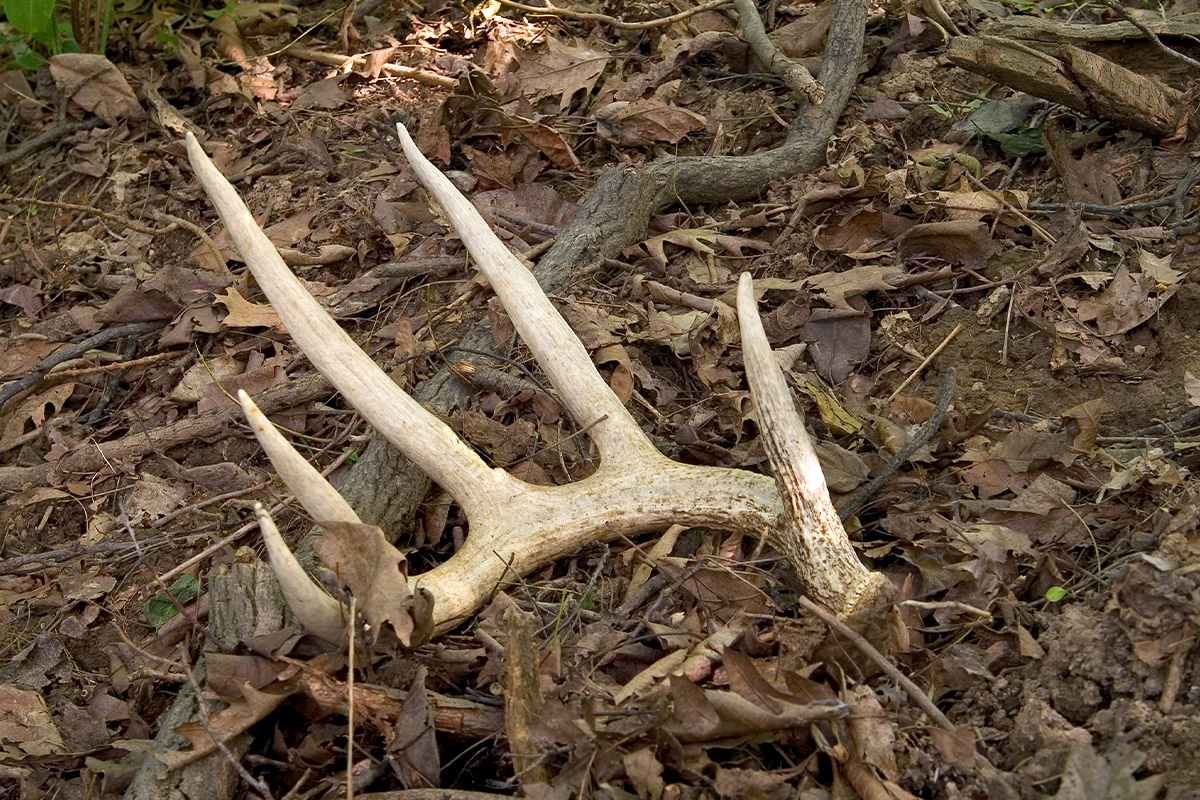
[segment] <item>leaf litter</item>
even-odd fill
[[[1195,233],[1167,238],[1168,218],[1151,208],[1103,214],[1037,206],[1071,201],[1110,206],[1172,193],[1191,166],[1182,146],[1056,118],[1014,151],[1010,123],[963,126],[977,96],[1023,108],[1028,99],[936,62],[940,38],[914,10],[899,29],[873,29],[887,51],[865,74],[822,169],[763,187],[763,201],[664,213],[641,243],[555,298],[609,380],[666,452],[692,461],[765,468],[729,312],[733,276],[753,269],[770,336],[813,431],[832,487],[849,494],[880,470],[926,419],[942,364],[958,370],[953,407],[936,434],[850,521],[863,554],[902,588],[899,605],[850,624],[921,686],[953,724],[936,725],[849,640],[796,609],[794,580],[770,544],[697,531],[585,550],[510,587],[474,622],[423,646],[418,599],[404,616],[375,601],[470,535],[451,499],[434,496],[419,510],[422,536],[396,548],[375,529],[329,531],[325,549],[341,548],[331,583],[352,586],[364,619],[352,694],[345,660],[291,629],[205,657],[212,719],[176,729],[192,744],[162,758],[180,766],[249,730],[255,775],[283,792],[300,782],[311,796],[340,790],[351,696],[357,752],[378,767],[372,789],[440,787],[547,796],[894,797],[1185,797],[1195,774],[1200,491],[1190,427],[1161,428],[1197,408]],[[232,420],[227,398],[240,387],[281,397],[272,411],[335,482],[365,444],[364,428],[314,377],[236,261],[180,159],[177,140],[149,122],[138,87],[149,83],[211,134],[210,147],[304,280],[391,372],[411,385],[433,374],[469,321],[490,315],[511,391],[481,377],[452,421],[491,460],[537,482],[574,481],[592,469],[591,452],[524,364],[524,352],[471,273],[363,280],[370,270],[417,259],[465,258],[372,127],[400,107],[415,115],[421,146],[464,182],[514,247],[526,252],[563,230],[607,164],[643,165],[656,154],[746,153],[779,143],[775,89],[758,86],[728,17],[712,11],[636,36],[568,19],[420,10],[396,25],[368,13],[357,45],[437,80],[387,78],[381,61],[352,75],[289,56],[279,44],[306,25],[329,39],[315,8],[243,3],[217,19],[127,9],[166,77],[129,54],[56,56],[48,69],[63,97],[13,71],[0,76],[0,98],[18,112],[18,138],[54,124],[54,110],[101,123],[11,164],[4,202],[14,221],[0,232],[0,390],[31,374],[38,380],[1,397],[0,613],[10,642],[0,672],[3,781],[26,794],[120,796],[151,748],[151,733],[203,643],[208,601],[157,579],[246,524],[253,502],[284,499],[257,447]],[[779,7],[778,44],[799,57],[819,49],[831,5]],[[48,367],[55,353],[115,325],[146,320],[163,328],[110,341]],[[225,547],[184,572],[202,583],[245,556]],[[200,225],[210,242],[148,214],[148,206]],[[361,565],[362,540],[388,557]],[[985,8],[951,10],[960,26]],[[41,175],[69,182],[65,199]]]

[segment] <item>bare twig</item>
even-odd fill
[[[714,0],[670,16],[639,22],[627,22],[609,15],[592,12],[582,12],[557,7],[547,1],[544,6],[535,6],[510,0],[498,0],[502,5],[526,12],[575,20],[605,23],[622,30],[644,30],[673,24],[705,11],[716,9],[730,4],[734,0]]]
[[[198,710],[196,718],[218,750],[246,784],[267,800],[273,800],[273,796],[266,784],[249,774],[213,728],[210,721],[210,713],[203,689],[198,683],[186,656],[180,661],[194,692]]]
[[[100,372],[117,372],[144,366],[161,361],[180,357],[187,354],[186,351],[168,351],[134,359],[82,367],[76,367],[59,370],[52,370],[45,376],[57,379],[73,378]]]
[[[912,437],[889,461],[877,476],[861,487],[852,495],[838,504],[838,513],[843,519],[847,519],[859,511],[866,503],[916,451],[926,444],[937,432],[945,415],[953,396],[956,374],[954,369],[948,368],[944,372],[934,408],[929,418]]]
[[[799,595],[796,599],[799,604],[839,634],[849,640],[881,670],[900,686],[937,726],[949,732],[957,734],[957,729],[944,714],[914,682],[906,676],[886,657],[875,648],[860,634],[805,596]]]
[[[1194,187],[1200,182],[1200,163],[1191,169],[1179,183],[1167,194],[1160,197],[1134,203],[1109,205],[1088,203],[1031,203],[1028,207],[1030,211],[1055,212],[1070,207],[1098,216],[1110,216],[1145,211],[1167,206],[1172,208],[1172,219],[1182,220],[1186,214],[1185,200]]]
[[[759,60],[773,73],[779,76],[786,86],[800,97],[815,105],[820,105],[824,102],[825,90],[813,77],[803,65],[780,52],[769,39],[753,0],[735,0],[743,37]]]
[[[926,358],[912,372],[900,385],[897,389],[892,392],[887,399],[889,403],[895,399],[917,376],[921,374],[924,370],[962,330],[962,324],[958,324]]]
[[[155,236],[170,232],[176,226],[176,220],[172,220],[172,224],[162,228],[150,228],[137,223],[125,215],[107,212],[103,211],[92,206],[46,200],[37,198],[22,196],[9,197],[13,202],[44,206],[61,210],[68,210],[80,212],[116,223],[130,230],[147,235]]]
[[[5,167],[71,134],[102,125],[102,120],[93,117],[78,121],[62,121],[43,131],[27,139],[20,145],[5,153],[0,153],[0,168]]]
[[[1128,10],[1117,0],[1107,0],[1107,6],[1130,23],[1149,39],[1158,50],[1168,57],[1188,66],[1195,71],[1200,72],[1200,62],[1166,45],[1152,29],[1139,17]]]
[[[299,45],[290,45],[281,51],[286,54],[317,63],[344,68],[352,68],[356,63],[365,61],[366,54],[348,56],[322,51]],[[411,79],[421,83],[446,89],[450,89],[457,85],[458,81],[451,77],[396,64],[387,63],[381,66],[381,72],[391,77]]]
[[[0,562],[0,575],[14,572],[30,564],[46,564],[53,561],[67,560],[86,555],[95,555],[111,553],[120,553],[135,550],[135,545],[131,542],[111,542],[72,548],[54,550],[13,557]]]
[[[76,344],[62,348],[47,356],[20,378],[12,380],[0,387],[0,408],[17,394],[35,385],[41,380],[57,365],[81,356],[91,350],[125,336],[140,334],[161,329],[165,323],[161,322],[144,322],[127,324],[104,329]]]

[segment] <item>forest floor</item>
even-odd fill
[[[357,672],[357,682],[396,700],[397,715],[364,708],[354,736],[360,792],[429,787],[545,797],[837,797],[1200,798],[1200,438],[1200,283],[1190,277],[1200,246],[1195,232],[1194,144],[1097,122],[950,65],[938,9],[964,31],[1011,13],[1102,23],[1111,9],[978,1],[872,10],[861,77],[819,169],[770,182],[756,199],[666,210],[643,241],[575,276],[552,296],[610,383],[661,449],[680,461],[766,470],[729,310],[738,274],[754,273],[770,341],[782,354],[836,498],[854,492],[930,419],[942,380],[953,367],[952,404],[932,437],[847,523],[861,556],[897,586],[897,604],[850,621],[949,718],[940,726],[870,658],[797,605],[791,569],[769,546],[716,531],[688,531],[649,561],[653,538],[589,547],[514,584],[473,622],[410,652],[380,644]],[[452,349],[468,324],[487,318],[509,383],[480,381],[447,421],[491,462],[537,483],[564,483],[589,472],[593,455],[536,384],[536,369],[386,132],[399,117],[516,251],[534,259],[580,209],[601,169],[669,156],[739,156],[779,146],[798,103],[739,41],[736,15],[720,8],[642,29],[500,6],[382,2],[338,34],[343,5],[238,2],[207,14],[183,6],[119,7],[106,53],[0,75],[3,175],[0,207],[0,419],[0,781],[4,797],[102,798],[123,794],[204,641],[206,578],[257,545],[252,504],[265,503],[292,539],[308,526],[235,411],[236,390],[285,396],[271,416],[337,484],[368,444],[368,425],[334,393],[302,397],[313,375],[244,268],[186,162],[182,132],[193,130],[316,297],[401,385],[411,388],[460,356]],[[345,664],[323,672],[327,695],[297,690],[250,730],[242,795],[341,796],[347,737]],[[434,491],[398,543],[419,566],[441,561],[470,530],[454,505]],[[772,3],[766,25],[778,47],[805,63],[818,63],[831,3]],[[519,641],[535,647],[539,713],[519,752],[504,700]],[[456,732],[432,721],[433,693],[466,702],[484,722]],[[604,11],[632,21],[666,17],[684,5],[604,3]],[[771,726],[782,708],[828,708],[825,719]],[[224,674],[228,701],[251,680],[243,659]],[[703,642],[732,631],[725,647],[697,660]],[[290,658],[320,661],[292,637]],[[165,575],[185,614],[162,592]]]

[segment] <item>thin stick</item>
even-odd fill
[[[1135,27],[1153,43],[1158,50],[1168,57],[1178,61],[1190,67],[1194,70],[1200,71],[1200,62],[1166,45],[1159,37],[1141,18],[1137,17],[1115,0],[1107,0],[1107,5]]]
[[[1004,208],[1030,226],[1033,231],[1048,244],[1052,245],[1056,243],[1056,238],[1047,230],[997,192],[989,187],[969,172],[964,172],[964,175],[972,185],[994,199]]]
[[[498,0],[502,5],[527,12],[577,20],[606,23],[623,30],[643,30],[673,24],[705,11],[716,9],[730,4],[734,0],[714,0],[673,15],[641,22],[627,22],[609,15],[591,12],[581,12],[556,7],[547,2],[545,6],[533,6],[511,0]]]
[[[158,361],[177,358],[188,353],[180,350],[164,352],[132,360],[125,360],[104,364],[58,370],[51,370],[48,376],[58,379],[65,378],[72,378],[99,372],[112,372],[144,366]]]
[[[755,55],[772,72],[779,77],[790,90],[813,105],[819,105],[823,103],[825,95],[825,89],[802,64],[779,51],[768,37],[761,18],[753,0],[734,0],[742,30],[742,37],[750,46]]]
[[[354,794],[353,772],[354,754],[355,704],[354,699],[356,626],[356,600],[351,594],[349,615],[347,688],[348,694],[347,727],[346,788],[346,800],[353,800]]]
[[[273,795],[265,784],[250,774],[234,756],[220,736],[212,727],[209,707],[204,698],[204,691],[198,683],[186,657],[181,662],[197,704],[197,720],[210,738],[216,748],[225,758],[231,766],[245,782],[267,800],[273,800]]]
[[[282,53],[316,63],[343,68],[353,66],[354,62],[365,61],[365,54],[347,56],[296,45],[283,48]],[[379,70],[390,77],[409,78],[421,83],[447,89],[451,89],[459,83],[455,78],[396,64],[384,63]]]
[[[926,444],[938,431],[950,404],[956,383],[956,371],[949,367],[944,373],[935,405],[928,420],[922,425],[903,447],[898,450],[879,473],[870,481],[859,488],[854,494],[838,503],[836,507],[840,516],[844,520],[857,513],[867,502],[911,457],[915,452]]]
[[[57,365],[74,359],[113,340],[126,336],[156,331],[165,326],[165,322],[151,322],[131,323],[102,330],[78,343],[64,347],[47,356],[20,378],[8,382],[0,386],[0,408],[20,392],[35,385]]]
[[[916,704],[941,728],[951,733],[958,734],[957,729],[918,686],[906,676],[887,658],[870,644],[865,638],[805,596],[799,595],[796,599],[799,604],[822,620],[828,626],[849,640],[887,675],[907,692]]]
[[[888,397],[887,402],[891,403],[929,364],[961,331],[963,326],[960,323],[950,332],[940,344],[936,347],[901,385]]]

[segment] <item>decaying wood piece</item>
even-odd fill
[[[947,56],[952,63],[1024,92],[1065,106],[1098,119],[1107,119],[1125,128],[1160,135],[1171,135],[1177,131],[1187,110],[1182,93],[1159,80],[1136,72],[1093,53],[1071,44],[1056,45],[1048,52],[1021,41],[991,36],[956,37],[949,42]]]
[[[88,441],[56,461],[29,466],[0,466],[0,492],[19,492],[31,486],[54,486],[82,475],[89,475],[94,480],[115,473],[149,454],[199,440],[208,440],[228,434],[239,413],[235,405],[228,404],[197,413],[175,422],[139,432],[138,436],[129,436],[101,443]],[[269,412],[279,411],[329,396],[330,384],[320,375],[310,381],[272,386],[259,396],[259,404]]]
[[[1035,47],[1056,48],[1065,44],[1083,47],[1103,42],[1123,42],[1142,39],[1143,34],[1130,22],[1115,22],[1096,25],[1066,22],[1029,16],[1012,16],[988,21],[980,25],[980,35],[1018,40]],[[1155,15],[1147,15],[1145,21],[1146,27],[1161,38],[1182,39],[1200,37],[1200,12],[1163,19]]]
[[[760,536],[769,530],[773,541],[787,553],[815,599],[838,614],[848,614],[875,601],[887,582],[860,563],[834,510],[816,460],[757,319],[750,277],[744,274],[738,292],[748,379],[769,446],[776,479],[746,471],[679,464],[659,453],[592,364],[588,354],[528,271],[494,234],[468,200],[420,153],[402,125],[397,133],[415,175],[456,228],[476,266],[481,269],[571,414],[592,438],[602,462],[594,474],[577,483],[551,487],[530,485],[486,464],[450,428],[396,386],[322,309],[290,272],[229,183],[209,161],[193,137],[187,138],[190,162],[252,272],[298,345],[316,366],[383,435],[456,499],[472,525],[467,541],[449,561],[411,580],[407,596],[393,598],[398,608],[385,613],[394,621],[416,597],[432,599],[432,620],[414,620],[408,628],[447,632],[484,604],[505,579],[522,576],[587,544],[664,529],[673,524],[718,528]],[[242,401],[274,464],[316,521],[355,524],[358,520],[333,490],[313,490],[313,470],[302,466],[303,458],[266,430],[247,397]],[[295,611],[309,627],[327,637],[344,622],[337,602],[319,600],[320,587],[291,580],[302,572],[291,556],[272,547],[269,553]]]
[[[181,687],[174,703],[158,720],[159,729],[152,751],[147,753],[125,796],[126,800],[187,800],[200,797],[216,800],[233,796],[239,780],[235,767],[223,753],[213,752],[192,763],[173,771],[157,756],[180,751],[190,747],[189,740],[174,731],[181,725],[198,720],[200,709],[194,689],[186,685]],[[209,629],[214,639],[223,647],[231,648],[246,639],[276,631],[283,627],[285,610],[278,591],[278,586],[268,570],[255,560],[227,565],[210,579],[210,601]],[[248,750],[252,740],[249,734],[242,734],[226,744],[232,755],[239,760]],[[203,684],[206,677],[203,657],[192,669],[197,681]],[[209,701],[209,712],[217,710],[219,704]]]

